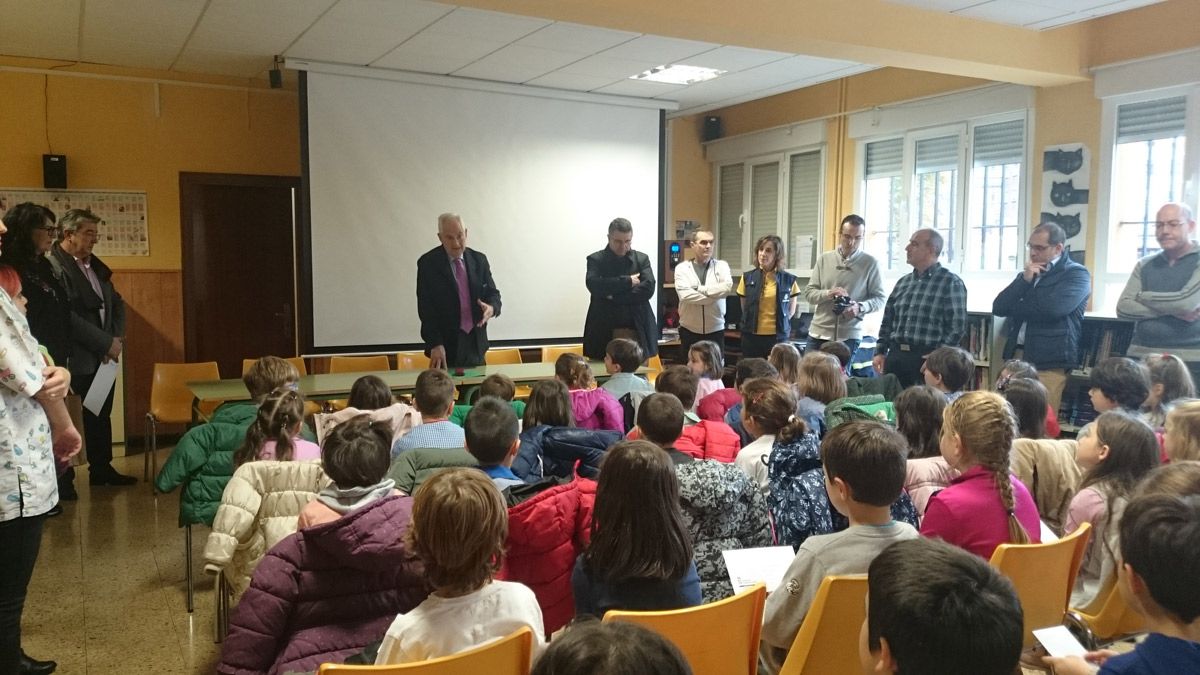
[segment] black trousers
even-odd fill
[[[45,517],[40,515],[0,522],[0,580],[0,673],[18,673],[21,648],[21,618],[29,584],[38,555]]]
[[[774,345],[778,343],[776,335],[760,335],[743,331],[741,335],[742,358],[767,358]]]
[[[709,333],[696,333],[680,326],[679,331],[683,357],[686,359],[692,345],[697,342],[706,340],[711,341],[717,344],[723,357],[725,350],[725,337],[724,330],[716,331]]]
[[[97,475],[97,472],[103,473],[111,470],[112,452],[112,432],[111,413],[115,390],[109,392],[99,415],[95,415],[85,405],[83,412],[84,434],[90,475]],[[81,375],[73,378],[72,389],[85,399],[96,373]]]
[[[479,345],[480,341],[475,334],[476,329],[469,333],[465,333],[460,330],[456,331],[456,343],[452,352],[448,350],[447,359],[449,368],[467,368],[479,366],[485,363],[484,353],[486,349],[480,350]]]
[[[937,347],[930,347],[913,348],[908,351],[901,350],[899,347],[893,348],[888,353],[885,361],[884,372],[895,374],[899,381],[902,388],[906,388],[918,384],[924,384],[924,377],[921,372],[921,368],[928,353]]]

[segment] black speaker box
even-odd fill
[[[705,116],[703,124],[703,141],[713,141],[721,138],[723,134],[721,119],[719,116]]]
[[[46,189],[67,189],[67,159],[65,155],[59,155],[43,154],[43,184]]]

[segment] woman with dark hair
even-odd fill
[[[24,202],[8,210],[2,218],[7,231],[3,234],[0,249],[0,262],[14,268],[20,276],[23,293],[27,301],[26,316],[31,333],[41,346],[45,348],[56,365],[66,366],[71,349],[71,305],[63,281],[54,274],[53,268],[45,254],[51,249],[57,233],[55,213],[44,207],[30,202]],[[79,499],[73,484],[75,469],[69,468],[58,478],[59,500],[70,501]]]
[[[741,341],[744,358],[756,357],[766,358],[775,344],[786,340],[790,332],[790,322],[799,306],[795,299],[801,292],[796,276],[791,274],[784,269],[786,259],[783,241],[776,235],[767,235],[760,238],[755,245],[755,259],[756,267],[744,273],[735,292],[743,299]]]

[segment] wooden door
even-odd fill
[[[300,179],[292,177],[216,174],[180,173],[185,356],[187,361],[217,361],[223,378],[240,377],[242,359],[265,355],[290,356],[297,355],[295,283],[296,252],[294,223]]]

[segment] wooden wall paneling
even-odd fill
[[[126,307],[126,344],[124,354],[126,452],[145,449],[145,416],[148,411],[153,367],[156,362],[180,362],[184,361],[183,338],[182,273],[178,270],[114,270],[113,284],[124,299]],[[184,431],[180,429],[165,429],[168,433]]]

